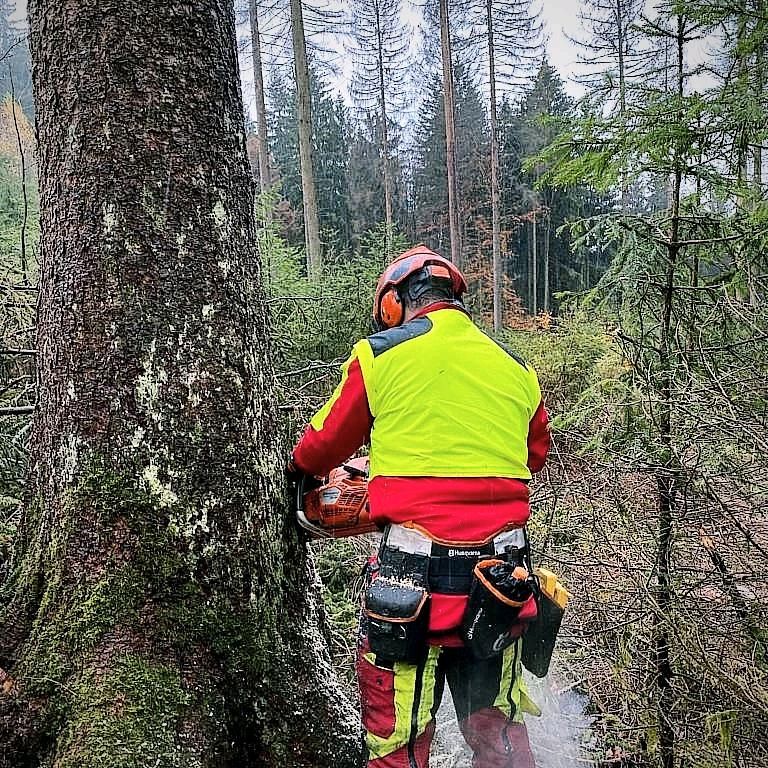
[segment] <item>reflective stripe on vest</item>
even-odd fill
[[[407,333],[406,325],[384,333],[398,332],[389,345],[384,334],[357,342],[353,350],[359,361],[374,422],[371,435],[370,476],[499,477],[529,479],[527,439],[529,423],[541,400],[541,393],[535,372],[480,331],[464,313],[453,309],[434,311],[414,322],[421,323],[417,333]]]

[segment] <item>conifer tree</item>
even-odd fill
[[[290,0],[294,69],[296,88],[296,99],[299,155],[301,174],[307,271],[311,279],[318,279],[322,268],[322,255],[319,217],[312,144],[312,114],[308,64],[302,5],[302,0]]]
[[[389,245],[394,222],[393,203],[393,188],[390,135],[395,124],[395,117],[405,95],[404,89],[409,65],[408,53],[409,45],[408,33],[401,17],[402,3],[398,0],[355,0],[351,8],[350,24],[352,41],[351,50],[354,60],[351,92],[360,112],[373,112],[377,117],[380,146],[380,170],[384,195],[387,242],[385,249],[389,254]]]
[[[499,149],[498,110],[500,93],[520,85],[539,57],[542,45],[541,23],[531,0],[469,0],[473,26],[470,44],[485,67],[485,80],[488,88],[489,98],[491,210],[492,220],[492,256],[494,291],[494,330],[500,331],[502,318],[502,292],[501,223],[499,176]]]
[[[571,38],[581,49],[579,60],[584,66],[584,72],[579,74],[577,80],[587,86],[591,97],[600,94],[607,100],[613,100],[614,109],[621,115],[626,114],[629,80],[647,76],[651,49],[638,26],[645,5],[644,0],[589,0],[580,11],[579,17],[588,37],[583,39]]]
[[[413,181],[414,213],[417,239],[424,239],[438,250],[447,248],[450,232],[446,215],[448,203],[445,175],[446,160],[445,117],[440,77],[435,73],[432,83],[427,83],[414,138]],[[457,197],[462,200],[462,242],[466,240],[469,247],[478,240],[475,228],[478,218],[488,217],[487,153],[488,149],[487,121],[480,92],[465,66],[457,65],[455,72],[457,175],[459,186]]]
[[[748,185],[740,186],[737,168],[743,160],[735,129],[742,97],[728,87],[739,79],[738,66],[728,67],[729,76],[698,93],[690,46],[726,22],[738,30],[741,5],[706,1],[686,3],[664,2],[639,26],[647,45],[667,54],[657,56],[656,70],[640,83],[627,80],[627,112],[601,110],[601,99],[539,156],[545,182],[568,186],[577,182],[615,191],[626,179],[650,189],[663,184],[664,196],[649,195],[644,209],[622,210],[574,227],[583,244],[616,243],[616,256],[597,294],[618,308],[613,316],[637,393],[636,411],[643,416],[642,429],[631,430],[629,449],[619,447],[619,460],[653,478],[652,538],[646,543],[652,553],[639,593],[643,611],[635,626],[643,633],[625,654],[634,667],[638,696],[631,716],[656,737],[647,746],[664,768],[683,764],[700,745],[701,735],[688,730],[694,701],[697,719],[710,721],[729,708],[745,734],[767,716],[765,635],[758,628],[759,609],[733,585],[727,562],[703,533],[705,525],[729,527],[723,539],[731,560],[757,558],[758,565],[745,566],[748,573],[766,567],[764,547],[755,553],[746,521],[754,508],[765,505],[750,466],[757,426],[751,424],[756,403],[764,401],[766,317],[744,289],[745,281],[765,273],[764,216],[737,201]],[[703,595],[710,588],[723,591],[715,623],[710,602]],[[734,761],[730,738],[721,744],[725,763]],[[734,422],[730,404],[741,402],[745,413]],[[759,764],[755,750],[749,747],[743,762]],[[755,698],[753,684],[739,684],[743,675],[762,692]]]

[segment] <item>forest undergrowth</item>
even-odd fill
[[[537,754],[543,768],[572,764],[624,767],[656,766],[658,761],[657,664],[653,633],[660,611],[653,583],[657,573],[658,507],[656,468],[648,452],[654,403],[632,359],[616,308],[592,295],[564,303],[559,317],[526,317],[512,299],[509,326],[498,338],[536,366],[551,416],[554,444],[546,471],[533,483],[531,533],[536,561],[558,572],[572,594],[551,676],[533,688],[546,707],[543,720],[531,726],[534,739],[568,733],[566,741]],[[765,597],[759,563],[768,546],[757,475],[766,463],[743,443],[738,430],[728,435],[719,424],[727,387],[706,387],[704,374],[695,386],[682,383],[674,398],[681,412],[676,419],[675,450],[690,463],[676,476],[676,498],[685,515],[676,523],[673,557],[673,606],[668,617],[675,668],[674,685],[679,704],[671,714],[684,764],[697,768],[768,765],[761,731],[766,721],[766,671],[761,620]],[[295,433],[336,384],[339,366],[355,339],[368,333],[370,290],[380,258],[369,259],[381,245],[381,233],[357,272],[346,264],[335,275],[331,267],[320,288],[304,283],[297,267],[300,256],[274,240],[272,301],[281,320],[275,329],[283,351],[284,409]],[[374,546],[368,537],[313,544],[322,581],[333,657],[354,695],[353,656],[364,561]],[[440,715],[435,760],[440,767],[469,765],[445,704]],[[317,294],[341,296],[339,316],[315,312]],[[468,301],[482,324],[485,310],[482,294],[475,289]],[[599,289],[610,295],[610,275]]]

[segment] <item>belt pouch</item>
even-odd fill
[[[487,659],[501,652],[515,640],[510,632],[524,603],[532,593],[532,587],[529,580],[513,579],[512,573],[515,569],[513,565],[501,560],[491,559],[481,561],[476,564],[466,610],[462,621],[461,634],[464,643],[477,659]],[[517,582],[510,590],[509,584]]]
[[[537,677],[544,678],[548,672],[556,640],[561,624],[568,598],[568,594],[551,571],[540,568],[535,571],[540,584],[537,619],[530,626],[523,640],[522,662],[526,669]]]
[[[423,655],[427,636],[429,612],[429,594],[425,588],[410,581],[383,576],[379,576],[372,581],[365,595],[364,611],[367,619],[368,639],[370,647],[377,657],[393,661],[406,661],[414,663]]]

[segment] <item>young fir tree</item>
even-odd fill
[[[307,552],[285,508],[282,473],[285,451],[275,399],[265,307],[260,286],[251,176],[246,157],[232,5],[218,0],[201,0],[193,5],[144,0],[103,3],[33,0],[29,5],[40,160],[42,256],[38,327],[39,396],[34,426],[30,483],[10,574],[0,588],[0,767],[56,765],[60,768],[291,766],[357,766],[360,746],[354,717],[332,677],[323,643]]]
[[[577,225],[576,234],[583,243],[614,242],[617,254],[597,293],[617,327],[632,377],[625,412],[634,412],[635,427],[607,446],[611,461],[652,479],[653,504],[637,540],[622,539],[622,549],[633,553],[624,577],[641,569],[626,641],[615,628],[610,642],[622,642],[622,686],[631,699],[621,707],[626,729],[636,728],[647,736],[643,746],[665,768],[691,764],[766,764],[763,723],[768,715],[768,665],[763,607],[748,586],[768,565],[768,549],[752,529],[757,511],[766,503],[760,444],[765,425],[768,316],[743,288],[749,277],[744,258],[755,268],[751,276],[765,274],[764,206],[740,206],[738,130],[745,106],[742,95],[728,87],[738,79],[738,67],[731,68],[729,77],[699,93],[688,50],[724,20],[738,26],[741,7],[710,1],[660,4],[657,14],[640,27],[648,45],[668,54],[657,58],[657,71],[644,82],[628,86],[626,114],[608,113],[598,104],[541,153],[545,182],[555,184],[587,183],[616,192],[625,179],[651,191],[659,179],[667,189],[661,205],[632,213],[624,210]],[[699,721],[718,729],[704,744]]]

